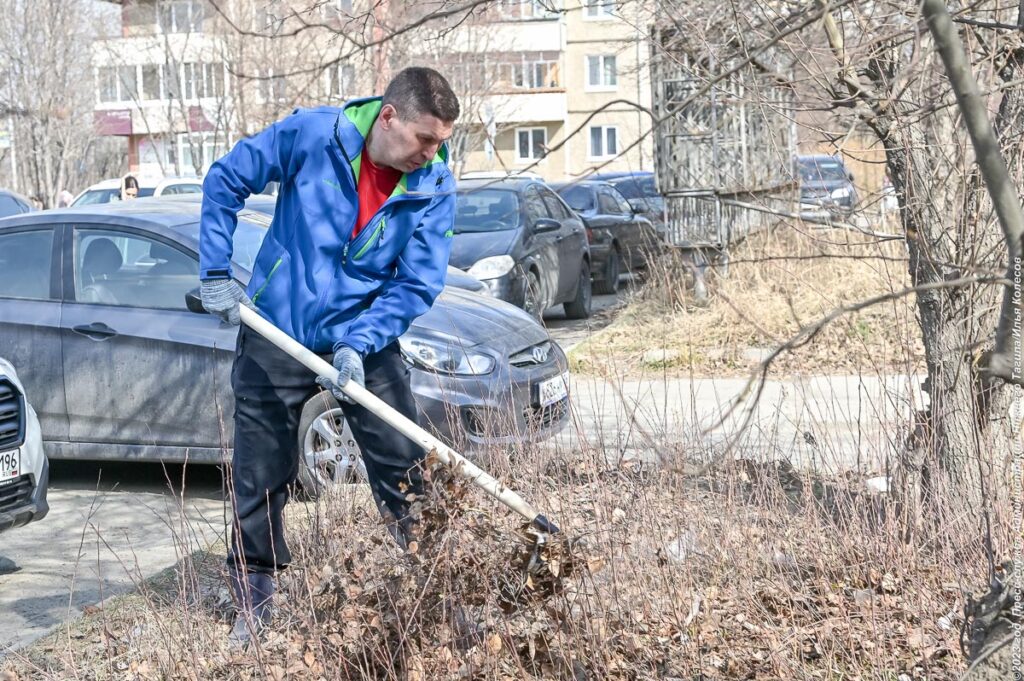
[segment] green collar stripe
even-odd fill
[[[365,141],[382,107],[382,99],[375,99],[356,106],[347,106],[344,110],[345,115],[356,128]],[[360,174],[362,149],[350,162],[354,178],[358,184]]]
[[[345,115],[356,128],[365,141],[383,106],[382,99],[378,98],[360,104],[356,106],[345,106],[344,111]],[[437,163],[447,164],[448,152],[447,145],[442,144],[435,156],[424,168]],[[361,168],[362,148],[351,160],[350,163],[354,178],[358,184]],[[408,177],[404,173],[391,196],[407,193],[408,189]]]

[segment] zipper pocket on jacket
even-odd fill
[[[368,239],[357,251],[353,256],[353,260],[357,259],[363,256],[370,248],[379,243],[383,236],[386,221],[386,217],[382,217]]]
[[[263,292],[269,283],[272,277],[284,259],[279,257],[268,274],[264,282],[257,292],[253,296],[252,300],[254,304]]]

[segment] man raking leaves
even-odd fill
[[[395,76],[382,97],[354,100],[343,107],[300,110],[239,144],[212,166],[205,180],[200,241],[201,295],[205,309],[233,325],[247,318],[239,333],[232,376],[235,405],[234,453],[231,466],[234,518],[227,562],[239,610],[230,639],[244,644],[269,624],[276,574],[291,562],[281,515],[298,472],[297,431],[302,404],[322,386],[343,402],[346,419],[362,452],[371,491],[389,530],[404,549],[417,537],[416,523],[409,513],[409,498],[422,493],[421,463],[430,444],[420,441],[408,370],[397,343],[412,321],[428,310],[443,287],[454,226],[455,182],[448,168],[448,140],[460,106],[446,79],[430,68],[407,68]],[[231,271],[232,235],[245,199],[274,180],[281,185],[274,218],[255,262],[248,290],[241,289]],[[540,533],[552,529],[532,509],[525,512]],[[292,356],[303,353],[314,361],[299,362]]]

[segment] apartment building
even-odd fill
[[[652,169],[649,122],[630,101],[649,108],[648,46],[642,25],[640,0],[499,0],[461,26],[416,32],[348,58],[343,37],[348,30],[378,30],[352,18],[386,12],[394,26],[396,12],[409,11],[410,4],[372,2],[363,10],[360,0],[298,1],[294,0],[220,1],[216,8],[202,0],[111,0],[122,6],[120,35],[97,41],[92,52],[97,82],[94,122],[100,134],[124,138],[131,171],[159,175],[200,175],[239,138],[253,133],[297,107],[339,102],[379,90],[393,71],[408,63],[428,63],[444,71],[460,94],[464,110],[454,140],[456,171],[530,170],[552,181],[580,177],[593,170]],[[296,16],[326,28],[291,35]]]

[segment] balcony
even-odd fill
[[[567,94],[563,91],[549,91],[547,92],[531,92],[487,95],[482,97],[478,108],[481,118],[487,120],[492,114],[496,124],[541,122],[548,121],[563,121],[567,114]]]

